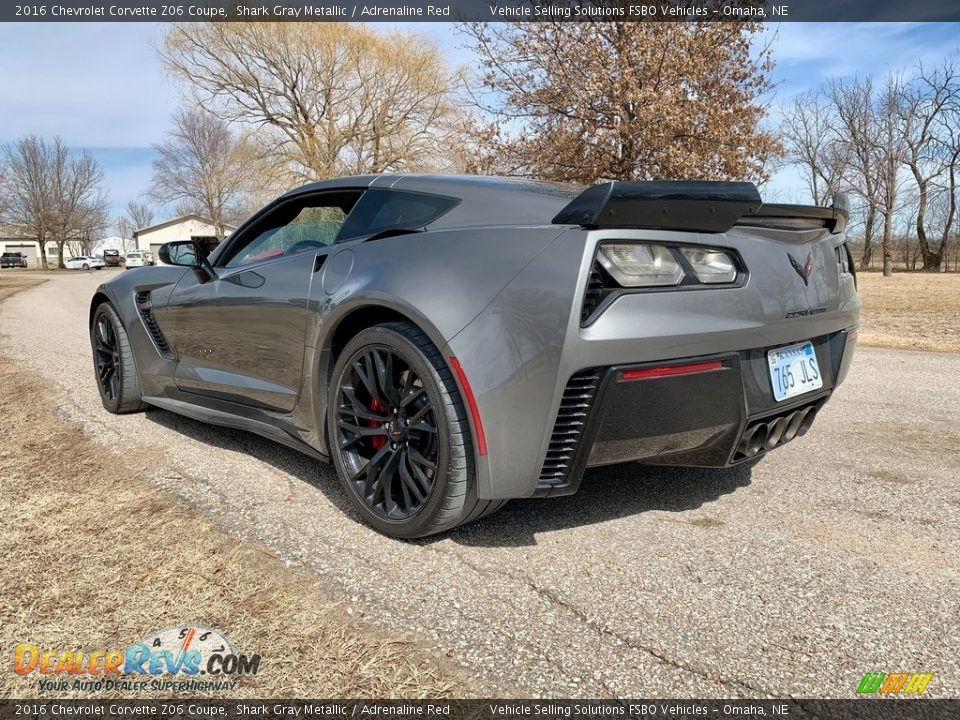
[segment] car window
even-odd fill
[[[457,204],[459,200],[448,197],[411,192],[379,189],[371,189],[359,200],[337,237],[337,242],[374,234],[391,229],[406,229],[423,227],[434,221]]]
[[[219,264],[228,267],[236,267],[284,256],[314,251],[333,244],[350,212],[356,203],[360,193],[351,191],[322,194],[287,201],[243,231],[227,250],[225,257]]]

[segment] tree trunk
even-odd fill
[[[892,212],[888,210],[884,215],[884,221],[882,243],[883,265],[883,277],[891,277],[893,270],[893,260],[891,244],[892,226]]]
[[[942,254],[939,252],[930,251],[924,255],[924,265],[923,270],[926,272],[940,272],[943,258]]]
[[[930,248],[925,230],[925,213],[927,205],[927,184],[920,179],[919,171],[915,170],[914,173],[917,180],[919,192],[916,220],[916,228],[919,247],[920,252],[923,259],[924,269],[927,269],[932,253]]]
[[[869,270],[872,260],[872,238],[875,221],[875,210],[868,206],[865,220],[864,239],[864,243],[860,267],[861,270]]]
[[[65,242],[57,241],[58,259],[58,268],[65,269],[64,257],[63,256]]]

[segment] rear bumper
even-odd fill
[[[664,363],[649,363],[592,368],[573,374],[566,388],[534,495],[543,497],[576,493],[586,467],[633,461],[657,465],[724,467],[751,460],[805,433],[832,392],[845,378],[856,342],[856,331],[843,330],[812,339],[824,382],[822,389],[777,403],[773,398],[766,354],[770,347],[669,361],[671,365],[702,364],[706,369],[688,374],[627,380],[623,373]]]

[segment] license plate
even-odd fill
[[[811,342],[805,342],[769,351],[767,353],[774,397],[777,402],[818,389],[822,387],[822,377],[818,366],[815,352]]]

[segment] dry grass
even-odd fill
[[[960,274],[895,273],[892,277],[884,278],[881,273],[861,273],[858,277],[859,291],[863,306],[859,339],[860,345],[920,350],[960,352]]]
[[[6,297],[27,288],[44,282],[44,280],[26,277],[22,277],[0,276],[0,302]]]
[[[5,429],[0,451],[0,650],[0,698],[37,696],[37,672],[23,679],[10,671],[15,643],[26,642],[61,651],[126,647],[156,629],[193,622],[220,629],[230,637],[239,652],[262,654],[260,674],[240,680],[230,697],[438,697],[467,692],[451,668],[412,642],[380,631],[323,598],[312,575],[289,568],[256,544],[238,541],[144,480],[123,459],[97,448],[81,427],[59,417],[43,383],[0,357],[0,415]],[[0,298],[24,286],[1,281]],[[56,696],[81,695],[57,691]]]

